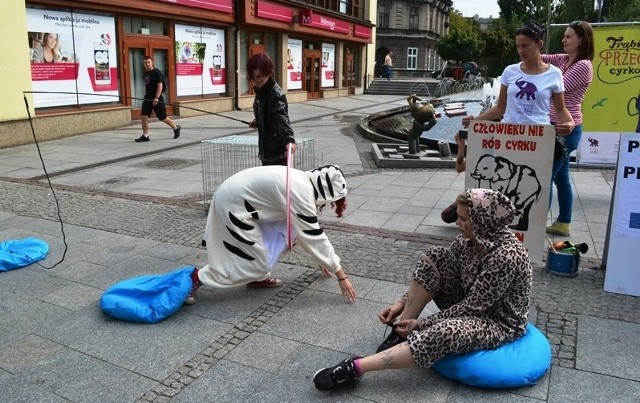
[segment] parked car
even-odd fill
[[[459,64],[455,63],[451,63],[447,62],[442,70],[436,70],[432,73],[432,77],[438,79],[445,77],[453,77],[453,67],[459,67]],[[467,74],[475,76],[479,74],[480,72],[478,65],[474,62],[463,62],[462,67],[463,71],[462,74],[463,78]]]

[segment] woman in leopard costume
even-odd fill
[[[514,217],[515,208],[510,200],[500,192],[487,189],[469,189],[456,199],[458,216],[457,224],[462,232],[449,247],[433,246],[423,253],[414,272],[408,292],[397,302],[383,309],[379,316],[381,323],[392,324],[393,330],[374,355],[363,358],[350,358],[334,366],[318,371],[313,379],[317,388],[329,390],[344,386],[353,386],[364,373],[375,370],[414,367],[428,367],[447,354],[462,354],[482,349],[492,349],[523,336],[527,323],[532,277],[532,266],[525,248],[508,228]],[[424,319],[418,317],[426,305],[432,299],[441,311]]]

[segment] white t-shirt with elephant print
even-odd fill
[[[502,122],[517,123],[550,124],[549,116],[552,93],[560,93],[565,92],[561,70],[552,65],[543,73],[535,75],[525,74],[518,63],[506,67],[500,79],[501,84],[507,87],[507,103],[505,112]]]

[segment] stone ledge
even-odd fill
[[[63,138],[83,134],[112,129],[131,124],[131,107],[117,107],[58,112],[36,116],[32,121],[38,142]],[[16,120],[0,122],[0,149],[35,143],[28,118]]]

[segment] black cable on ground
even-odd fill
[[[64,226],[63,221],[61,216],[60,207],[57,196],[50,180],[41,152],[36,136],[35,129],[34,129],[32,117],[30,113],[28,101],[26,95],[24,95],[25,106],[26,106],[28,117],[29,122],[34,140],[42,166],[44,172],[53,196],[56,204],[57,212],[58,219],[59,219],[62,236],[64,247],[63,253],[61,259],[51,267],[47,267],[37,263],[40,266],[46,269],[52,269],[54,268],[63,261],[64,261],[68,247],[66,240],[66,236],[64,230]]]

